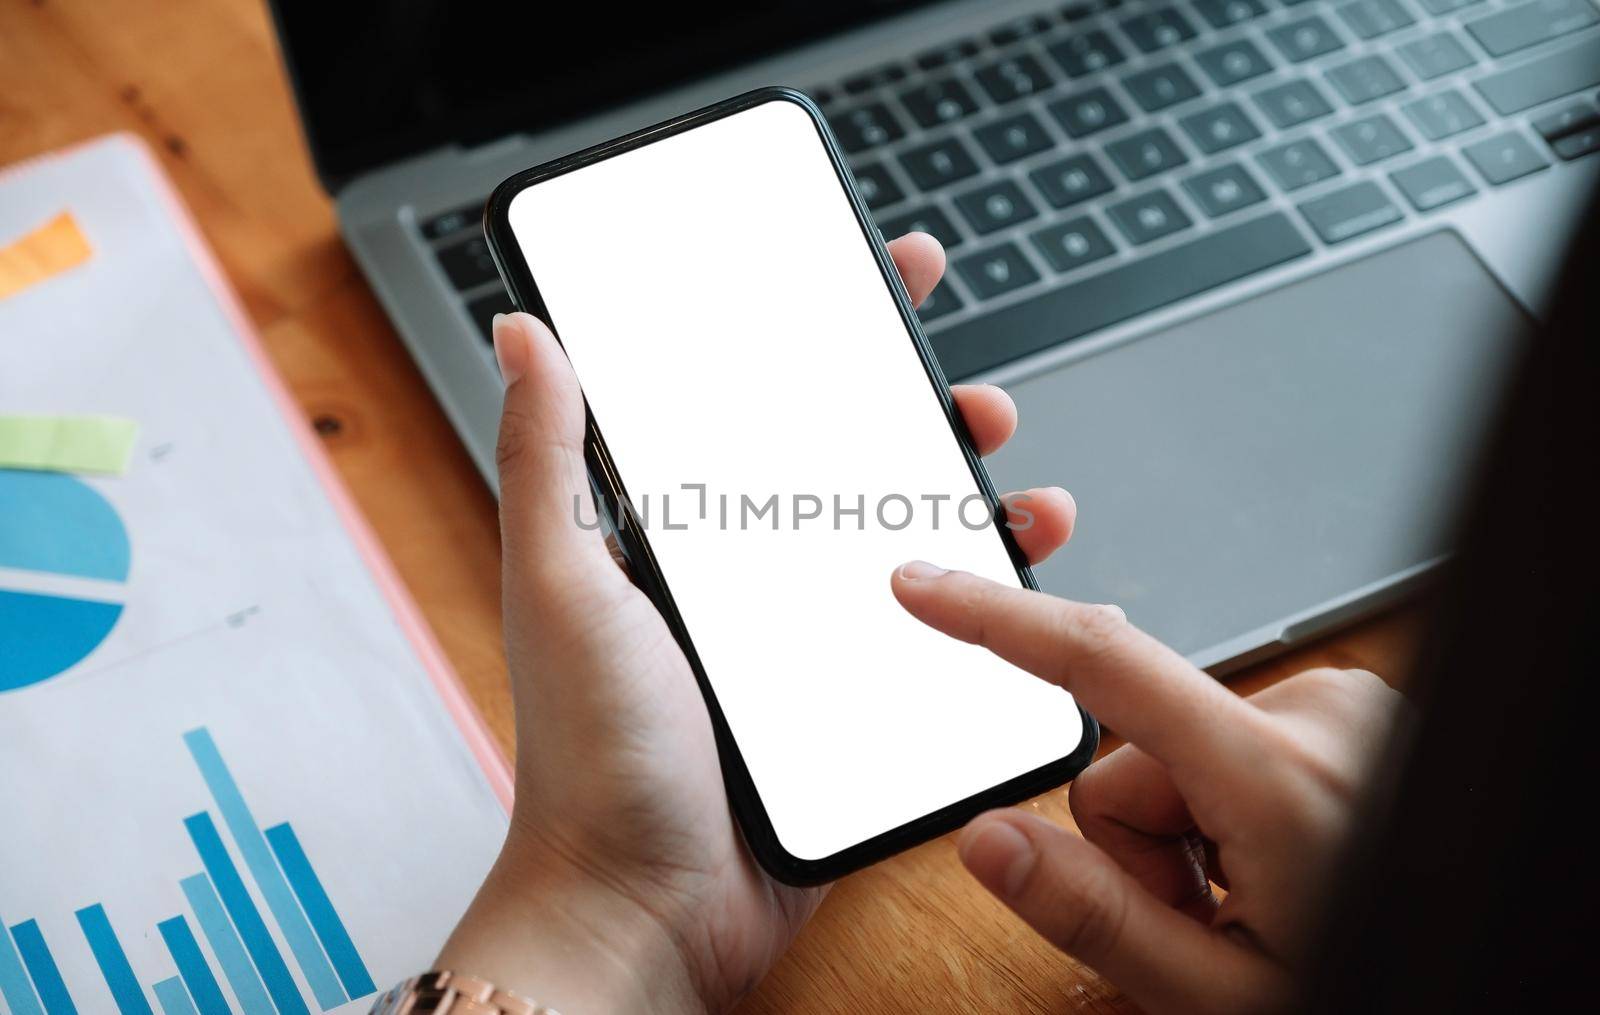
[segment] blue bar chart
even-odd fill
[[[11,927],[11,934],[36,988],[44,1011],[52,1015],[76,1015],[76,1008],[72,1002],[58,968],[35,921],[29,920]]]
[[[308,1015],[313,1011],[329,1011],[377,992],[374,981],[346,925],[292,825],[284,821],[264,828],[258,823],[208,729],[198,727],[182,739],[211,795],[215,810],[201,810],[180,819],[201,869],[177,882],[189,910],[158,921],[153,928],[120,926],[104,903],[88,902],[72,914],[81,940],[48,942],[35,918],[8,924],[0,910],[0,1009],[13,1015],[73,1015],[96,1010],[108,992],[119,1015]],[[103,983],[74,987],[61,976],[60,948],[87,948]],[[167,960],[160,969],[137,970],[122,942],[150,936],[152,929],[164,946]]]

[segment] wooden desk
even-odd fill
[[[330,204],[313,177],[263,3],[253,0],[0,0],[0,165],[110,131],[129,130],[150,143],[195,214],[280,368],[503,746],[511,747],[513,729],[501,647],[495,505],[340,240]],[[941,840],[840,883],[790,954],[742,1009],[750,1013],[819,1012],[1128,1011],[1133,1007],[1104,981],[1041,943],[963,874],[950,843]],[[1394,676],[1408,658],[1417,625],[1411,613],[1382,618],[1231,680],[1245,692],[1312,665],[1359,666]],[[1066,822],[1065,793],[1057,791],[1033,803],[1042,812]]]

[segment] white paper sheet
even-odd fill
[[[142,428],[128,475],[110,479],[0,471],[0,1011],[57,1013],[63,986],[80,1013],[181,1010],[185,994],[203,1014],[217,1002],[193,958],[180,968],[181,932],[190,929],[228,1011],[366,1011],[377,989],[426,968],[490,865],[506,826],[505,810],[468,736],[452,717],[422,655],[301,447],[184,238],[150,162],[129,138],[111,138],[0,177],[0,242],[69,209],[95,250],[87,263],[0,301],[0,412],[105,413],[135,418]],[[327,897],[317,900],[279,827],[261,840],[201,769],[220,759],[260,831],[287,822]],[[217,832],[245,893],[230,892],[218,857],[204,882],[202,813]],[[207,927],[182,882],[192,891],[214,885],[231,917]],[[130,969],[90,947],[103,911]],[[54,985],[37,942],[41,937],[61,977]]]

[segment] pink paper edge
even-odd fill
[[[332,503],[400,625],[502,805],[509,812],[514,792],[511,768],[388,557],[323,448],[300,413],[300,409],[277,370],[180,195],[143,141],[129,132],[120,132],[81,142],[49,154],[24,161],[0,171],[0,179],[99,144],[122,143],[132,148],[150,171],[157,189],[178,227],[190,255],[258,371],[265,386]]]

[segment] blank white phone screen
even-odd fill
[[[525,188],[509,204],[509,221],[634,506],[648,515],[645,532],[782,847],[801,860],[820,859],[1071,754],[1084,732],[1071,695],[981,650],[939,634],[910,617],[891,596],[890,573],[914,557],[1020,586],[998,531],[985,518],[973,476],[814,124],[799,104],[776,99]],[[594,523],[587,504],[572,522]]]

